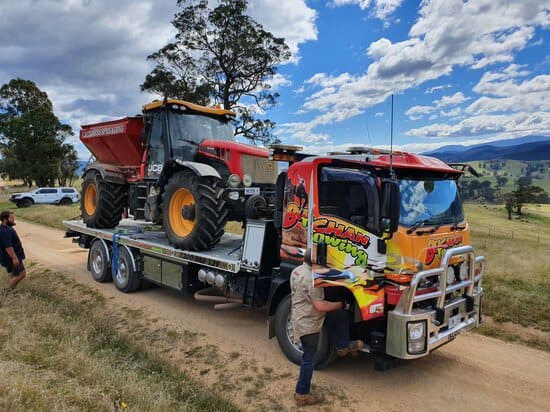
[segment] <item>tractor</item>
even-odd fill
[[[141,115],[100,123],[82,126],[79,138],[96,159],[86,167],[83,177],[81,204],[82,218],[89,228],[116,228],[124,213],[138,220],[144,220],[163,225],[167,237],[176,248],[188,250],[207,250],[218,244],[227,221],[243,222],[250,218],[270,217],[273,212],[275,185],[278,173],[276,162],[269,160],[269,150],[235,141],[233,123],[235,112],[202,106],[180,100],[166,99],[145,104]]]

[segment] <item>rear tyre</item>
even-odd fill
[[[81,208],[81,212],[84,223],[89,227],[96,228],[111,228],[116,227],[122,218],[122,214],[126,201],[126,186],[105,181],[99,173],[87,173],[84,177],[82,185]]]
[[[275,319],[275,330],[278,343],[282,351],[289,360],[294,363],[300,365],[302,354],[303,353],[299,339],[294,339],[292,331],[291,314],[291,299],[290,295],[282,300],[277,308]],[[336,357],[336,349],[330,344],[326,328],[323,328],[320,335],[316,358],[315,369],[321,369],[329,365]]]
[[[129,293],[138,290],[141,284],[141,277],[139,272],[133,269],[133,258],[125,247],[119,247],[118,250],[117,270],[113,277],[113,281],[117,289],[125,293]]]
[[[59,205],[66,206],[71,205],[72,203],[71,199],[67,198],[63,198],[59,203]]]
[[[177,172],[167,183],[163,197],[163,226],[170,241],[177,249],[194,250],[206,250],[211,248],[219,242],[223,234],[226,221],[227,211],[225,207],[225,202],[222,198],[223,189],[219,185],[219,179],[211,177],[204,177],[185,172]]]
[[[109,252],[106,248],[104,243],[99,240],[95,240],[92,244],[89,251],[88,260],[89,266],[92,276],[96,282],[107,282],[112,280],[112,275],[110,261]]]

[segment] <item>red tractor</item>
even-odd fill
[[[248,218],[269,217],[273,210],[275,184],[278,173],[276,162],[270,161],[268,149],[235,142],[232,123],[236,113],[226,110],[206,107],[179,100],[153,101],[143,107],[143,115],[90,125],[83,126],[79,137],[97,160],[87,167],[83,176],[81,203],[82,218],[88,227],[111,228],[117,226],[125,209],[136,219],[143,219],[163,225],[169,239],[176,248],[191,250],[206,250],[217,244],[223,234],[226,220],[243,221]]]

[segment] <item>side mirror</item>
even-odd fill
[[[312,263],[314,263],[322,266],[326,266],[327,260],[327,244],[323,242],[324,243],[314,243],[312,249]]]
[[[380,228],[382,232],[389,231],[391,234],[397,231],[399,220],[399,208],[400,202],[399,191],[399,187],[396,181],[390,180],[383,180],[382,185],[382,195],[380,213]]]

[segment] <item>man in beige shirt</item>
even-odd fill
[[[300,339],[303,352],[296,389],[295,398],[297,406],[313,405],[322,402],[323,398],[321,394],[315,394],[310,391],[312,375],[315,364],[315,358],[321,329],[325,320],[325,313],[346,309],[343,301],[332,302],[324,299],[324,289],[313,287],[313,280],[311,262],[311,253],[308,249],[304,256],[304,263],[293,270],[290,280],[291,287],[292,309],[291,315],[294,337]],[[349,342],[349,324],[341,323],[335,326],[339,331],[329,331],[329,333],[339,332],[336,341],[336,345],[339,355],[344,355],[352,351],[357,351],[362,349],[364,345],[362,341],[355,341]]]

